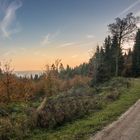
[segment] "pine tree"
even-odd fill
[[[108,73],[108,68],[107,64],[105,60],[105,53],[103,47],[99,48],[99,46],[97,46],[96,52],[94,56],[93,57],[93,62],[92,60],[93,64],[93,78],[91,82],[91,86],[95,86],[99,85],[99,84],[104,82],[108,80],[109,80],[110,76],[109,71]]]
[[[104,47],[104,60],[103,64],[104,62],[104,66],[106,69],[106,76],[109,78],[111,75],[111,65],[110,65],[112,60],[111,57],[112,59],[111,54],[112,56],[111,51],[111,39],[109,35],[105,40]]]
[[[124,59],[122,50],[121,46],[118,45],[118,37],[117,36],[113,36],[111,48],[111,57],[112,55],[111,62],[111,68],[112,66],[111,70],[112,76],[121,76],[122,74],[124,63]]]
[[[132,61],[132,68],[133,76],[135,77],[139,77],[140,75],[140,29],[139,29],[136,35],[135,42],[133,50]]]
[[[123,76],[127,77],[131,77],[132,75],[132,51],[130,48],[128,51],[128,55],[126,52],[124,55],[124,65]]]
[[[111,76],[115,76],[116,66],[116,55],[118,44],[117,36],[113,36],[111,46],[110,52],[111,56],[110,60],[111,58],[111,64],[110,62],[111,68]]]

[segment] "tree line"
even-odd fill
[[[140,75],[140,29],[137,28],[138,17],[134,17],[132,13],[130,13],[125,18],[121,19],[117,17],[115,22],[109,25],[108,25],[111,35],[105,38],[104,44],[101,47],[97,46],[96,51],[94,55],[90,60],[89,65],[93,71],[92,85],[97,85],[106,81],[113,77],[117,76],[134,77],[139,77]],[[131,41],[134,40],[134,45],[132,49],[131,46],[130,45],[127,51],[123,48],[123,46],[127,41]]]
[[[69,64],[64,70],[64,66],[63,68],[60,72],[60,76],[63,78],[70,78],[75,76],[76,75],[80,75],[92,77],[91,86],[97,85],[106,81],[113,77],[123,76],[126,77],[139,77],[140,75],[140,29],[138,29],[137,24],[139,21],[139,17],[135,17],[132,13],[128,13],[125,18],[116,18],[114,23],[108,25],[108,27],[110,34],[106,37],[102,46],[97,46],[96,50],[92,57],[90,59],[88,63],[84,63],[74,68],[69,67]],[[129,48],[124,48],[125,43],[129,42],[130,41],[134,41],[134,46],[129,46]]]

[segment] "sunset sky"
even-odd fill
[[[108,33],[107,26],[110,23],[114,22],[114,17],[124,17],[127,13],[132,12],[136,15],[140,15],[140,0],[0,0],[0,61],[11,60],[15,70],[40,70],[47,63],[52,63],[55,59],[60,58],[64,64],[64,65],[68,64],[71,66],[79,65],[80,63],[85,62],[90,58],[90,54],[91,50],[96,48],[97,44],[102,44],[105,37]]]

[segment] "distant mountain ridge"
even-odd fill
[[[30,77],[32,74],[33,78],[36,74],[39,75],[40,75],[44,72],[40,70],[29,70],[31,71],[26,70],[28,71],[17,71],[13,72],[18,76],[20,76],[25,77],[23,76]]]

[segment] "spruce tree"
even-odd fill
[[[96,52],[94,56],[93,57],[93,62],[92,60],[93,64],[93,78],[91,82],[91,86],[96,86],[108,80],[109,80],[110,76],[108,70],[108,66],[106,65],[107,63],[105,61],[105,53],[103,47],[99,48],[99,46],[97,46]]]
[[[117,36],[113,36],[111,46],[110,52],[111,54],[111,64],[110,62],[111,68],[111,76],[115,76],[116,66],[116,59],[117,55],[116,57],[117,53],[116,55],[118,44]]]
[[[130,48],[128,51],[128,55],[126,52],[124,55],[124,65],[123,76],[127,77],[131,77],[132,75],[132,51]]]
[[[133,76],[135,77],[139,77],[140,75],[140,29],[139,29],[136,35],[135,42],[133,50],[132,61],[132,68]]]
[[[104,65],[104,66],[106,70],[106,75],[109,79],[111,75],[111,64],[110,66],[112,59],[111,54],[112,56],[111,51],[111,39],[109,35],[105,40],[104,47],[104,63],[103,61]]]
[[[115,35],[114,35],[112,40],[111,51],[111,57],[112,55],[111,62],[111,70],[112,76],[121,76],[122,74],[122,73],[124,66],[124,59],[122,50],[121,46],[117,45],[119,44],[118,39],[119,38]]]

